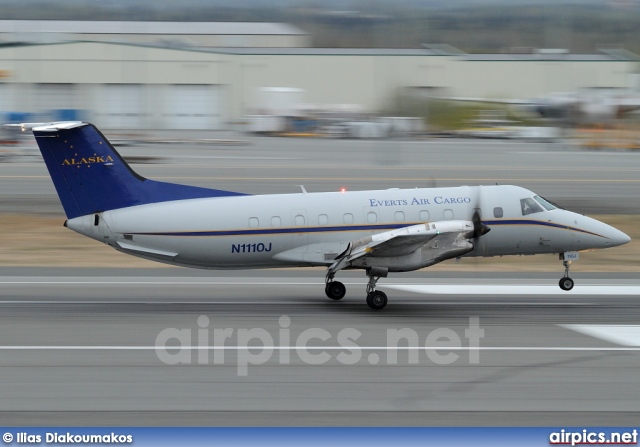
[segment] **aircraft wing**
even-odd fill
[[[483,235],[490,229],[479,222],[469,221],[440,221],[413,225],[379,233],[349,242],[324,242],[300,247],[273,255],[275,260],[289,263],[298,262],[304,265],[326,265],[332,273],[348,267],[366,267],[373,264],[380,264],[388,267],[390,271],[405,271],[418,269],[454,257],[461,256],[473,250],[473,244],[470,240],[477,234]]]
[[[330,271],[334,272],[350,266],[366,266],[368,262],[376,263],[382,261],[382,258],[400,258],[412,255],[428,243],[432,254],[421,255],[420,259],[425,259],[427,265],[467,253],[473,249],[473,244],[467,241],[474,237],[474,223],[470,221],[441,221],[410,226],[373,235],[350,243],[346,250],[336,258],[334,263],[330,266]]]

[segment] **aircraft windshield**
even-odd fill
[[[550,201],[540,196],[534,196],[537,202],[541,205],[548,211],[555,210],[553,209],[559,208],[557,205]]]
[[[520,200],[522,212],[523,216],[526,215],[545,211],[533,198],[525,198]]]

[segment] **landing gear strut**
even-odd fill
[[[572,253],[566,253],[560,254],[560,258],[565,268],[564,276],[559,280],[559,286],[562,290],[567,291],[571,290],[574,286],[574,280],[569,277],[569,272],[572,261],[571,259],[577,259],[577,252],[574,256]]]
[[[366,302],[371,309],[380,310],[386,306],[387,302],[387,297],[385,293],[381,291],[377,291],[375,288],[378,280],[382,277],[386,277],[389,269],[372,267],[367,270],[367,274],[369,278],[369,281],[366,288],[367,294]]]

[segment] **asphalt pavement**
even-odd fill
[[[634,425],[640,412],[640,392],[637,371],[640,364],[639,300],[640,282],[630,274],[576,274],[576,288],[568,293],[556,289],[557,277],[547,274],[502,274],[470,275],[416,273],[394,276],[378,284],[389,296],[389,304],[382,312],[371,311],[364,302],[365,276],[353,271],[341,276],[349,292],[339,303],[323,296],[323,271],[302,269],[229,272],[207,272],[178,269],[77,269],[9,268],[0,270],[0,351],[0,418],[8,425],[510,425]],[[469,292],[480,287],[513,287],[513,293]],[[435,293],[402,291],[405,286],[439,287]]]

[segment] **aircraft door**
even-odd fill
[[[509,199],[501,195],[497,187],[479,187],[477,204],[472,213],[479,209],[482,222],[489,226],[490,232],[478,238],[476,242],[476,253],[480,255],[494,256],[509,253],[513,249],[512,245],[519,245],[520,239],[520,232],[516,226],[506,225],[509,220],[514,218],[514,212],[519,210],[511,203]]]

